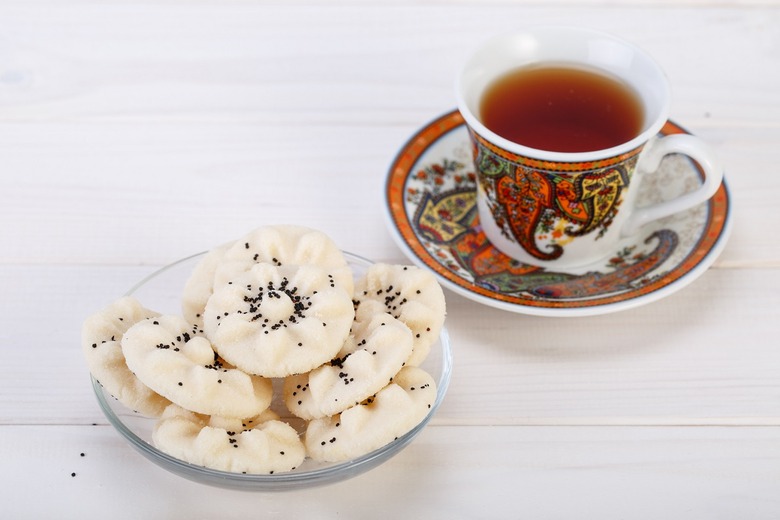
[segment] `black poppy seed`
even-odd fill
[[[159,322],[157,321],[153,321],[154,326],[155,325],[159,325]]]
[[[218,378],[217,383],[221,384],[223,382],[221,381],[223,380],[219,379]]]
[[[322,446],[326,445],[326,442],[325,441],[321,441],[321,445],[324,445]]]
[[[95,343],[93,343],[92,346],[93,350],[95,348],[97,348],[97,344]]]
[[[249,249],[250,247],[249,243],[247,241],[245,244],[245,249]]]
[[[71,477],[75,477],[76,475],[75,471],[74,473],[73,471],[71,474]]]
[[[183,386],[183,383],[182,382],[178,382],[178,386],[181,386],[179,387]]]
[[[85,457],[85,453],[83,452],[81,453],[80,454],[81,457]]]
[[[302,402],[300,399],[298,402],[298,405],[301,405],[302,403]]]
[[[285,452],[284,451],[280,451],[280,453],[281,455],[285,455]]]

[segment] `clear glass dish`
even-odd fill
[[[152,442],[152,433],[156,420],[145,417],[125,407],[104,390],[93,377],[92,383],[98,402],[107,419],[124,438],[139,452],[150,461],[175,474],[198,483],[231,489],[255,491],[274,491],[305,488],[334,483],[354,477],[379,465],[391,458],[411,442],[425,427],[436,412],[444,397],[450,380],[452,367],[452,356],[448,333],[445,327],[425,362],[421,366],[431,374],[437,382],[437,398],[424,420],[410,431],[381,448],[355,459],[339,463],[317,463],[308,458],[294,471],[269,475],[233,473],[215,470],[191,464],[173,457],[157,449]],[[161,313],[180,314],[181,294],[185,283],[195,265],[205,253],[200,253],[178,261],[159,270],[142,280],[126,293],[135,297],[146,307]],[[349,253],[344,253],[357,279],[373,262]],[[278,411],[284,407],[277,400],[272,407]]]

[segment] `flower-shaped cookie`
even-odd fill
[[[181,307],[184,318],[189,322],[202,328],[203,319],[202,315],[206,304],[213,291],[214,276],[217,268],[225,252],[234,243],[230,242],[215,248],[207,252],[196,265],[186,283],[182,295]]]
[[[269,377],[281,377],[306,372],[332,359],[344,344],[354,317],[354,309],[350,295],[336,283],[332,274],[324,268],[312,265],[282,266],[260,263],[219,287],[209,299],[204,312],[204,329],[217,351],[225,360],[248,373]]]
[[[359,310],[352,328],[352,333],[336,358],[306,374],[291,376],[285,379],[283,390],[285,404],[292,413],[303,419],[320,418],[338,413],[367,399],[387,385],[402,367],[412,352],[412,334],[408,327],[388,314],[384,313],[365,316]]]
[[[336,462],[356,458],[383,446],[414,428],[425,418],[436,399],[436,386],[432,377],[425,371],[417,367],[405,367],[397,374],[392,383],[384,388],[373,397],[336,415],[312,420],[308,424],[304,441],[308,455],[314,460]]]
[[[88,317],[82,326],[82,348],[90,371],[94,378],[99,381],[106,391],[127,407],[149,417],[158,417],[170,402],[152,390],[138,379],[127,366],[121,347],[121,337],[130,327],[143,320],[158,316],[156,312],[146,309],[134,298],[129,296],[118,299],[100,311]]]
[[[167,408],[158,422],[153,433],[153,442],[158,448],[172,456],[190,463],[218,470],[240,473],[263,474],[290,471],[299,466],[305,458],[305,450],[296,430],[286,423],[279,420],[277,415],[270,410],[250,419],[228,419],[214,416],[208,417],[190,412],[174,404]]]
[[[302,226],[288,225],[259,227],[243,237],[235,241],[223,254],[216,269],[214,277],[214,288],[220,287],[258,263],[266,263],[278,266],[314,265],[327,269],[335,284],[351,295],[353,290],[354,282],[352,272],[342,252],[330,238],[323,232]]]
[[[357,308],[368,307],[374,312],[387,312],[405,324],[411,329],[414,339],[413,353],[407,362],[408,366],[419,366],[427,356],[431,347],[438,338],[444,323],[446,312],[445,298],[442,289],[431,272],[412,266],[383,264],[379,263],[369,267],[366,273],[355,285],[354,301]]]
[[[188,410],[203,414],[239,418],[256,416],[270,405],[273,391],[271,380],[250,375],[238,369],[226,367],[217,357],[210,343],[205,337],[194,334],[191,326],[181,316],[167,315],[141,321],[127,330],[122,339],[122,349],[128,366],[142,382],[171,401]]]

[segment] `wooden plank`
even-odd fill
[[[727,518],[776,519],[780,512],[777,484],[780,480],[780,428],[587,427],[428,427],[409,447],[383,465],[353,479],[326,487],[281,493],[249,493],[212,488],[181,479],[161,469],[141,457],[108,426],[4,427],[0,428],[0,452],[8,475],[0,492],[4,500],[4,514],[14,518],[93,518],[111,511],[112,518],[245,518],[250,512],[263,518],[318,517],[374,518],[421,517],[436,519],[471,518],[579,518],[585,510],[589,517],[610,519],[629,518],[638,520],[664,518],[704,519]]]
[[[163,124],[152,126],[117,124],[46,124],[0,127],[0,152],[4,154],[3,190],[0,194],[0,236],[6,245],[0,257],[3,263],[166,263],[238,237],[257,226],[272,223],[294,223],[317,227],[330,234],[343,249],[374,259],[400,261],[404,258],[386,228],[382,198],[383,182],[393,155],[414,130],[372,127],[325,127],[273,129],[232,124],[221,125],[218,133],[212,124]],[[778,149],[771,143],[780,141],[780,128],[745,128],[739,135],[733,130],[709,131],[724,163],[733,205],[734,227],[729,242],[717,265],[736,267],[780,267],[780,243],[766,239],[765,222],[780,219],[780,208],[765,198],[767,192],[780,191],[780,176],[764,173],[765,165],[778,162]],[[339,151],[346,141],[359,151],[354,154]]]
[[[780,413],[780,354],[775,341],[780,295],[780,270],[712,269],[688,287],[667,299],[614,315],[566,319],[528,317],[487,308],[448,292],[448,322],[456,365],[448,394],[435,422],[445,424],[777,424]],[[82,319],[120,295],[154,267],[66,266],[35,266],[4,266],[0,273],[0,283],[13,298],[0,299],[0,315],[13,317],[2,331],[5,361],[11,367],[0,380],[0,424],[58,424],[103,422],[90,387],[79,344]],[[41,312],[41,307],[55,305],[53,312]]]

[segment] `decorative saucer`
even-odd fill
[[[706,271],[724,248],[731,226],[730,200],[725,180],[715,195],[705,204],[646,225],[638,235],[626,238],[617,245],[613,254],[598,263],[569,270],[553,271],[517,262],[490,245],[481,228],[476,207],[476,177],[472,160],[472,147],[462,116],[455,110],[440,117],[419,130],[402,148],[391,165],[385,188],[386,207],[390,230],[400,246],[415,264],[433,271],[444,286],[466,297],[487,305],[519,313],[547,316],[579,316],[603,314],[631,308],[658,300],[683,288]],[[659,171],[643,179],[638,205],[651,204],[683,193],[700,183],[701,174],[696,164],[686,157],[674,155],[665,158]],[[674,123],[668,122],[661,131],[662,135],[686,132]]]

